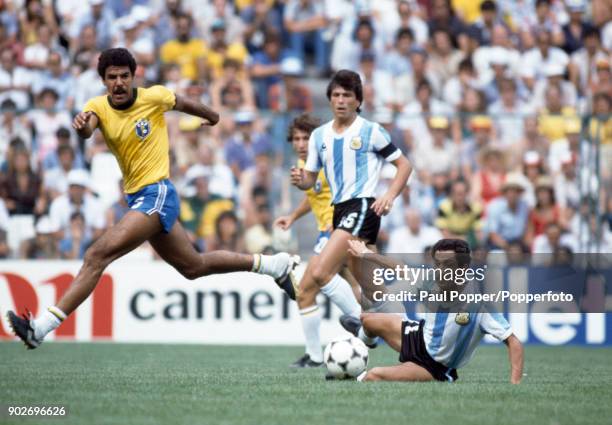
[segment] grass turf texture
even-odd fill
[[[303,352],[298,347],[231,347],[223,346],[48,343],[29,353],[19,343],[0,343],[0,403],[5,410],[7,405],[66,405],[70,414],[65,418],[9,418],[5,412],[0,413],[0,423],[5,424],[211,424],[353,424],[528,424],[608,424],[612,413],[612,349],[566,347],[526,347],[526,370],[527,375],[520,387],[508,384],[508,366],[505,347],[481,347],[468,367],[460,371],[460,379],[456,384],[436,383],[387,383],[327,382],[323,379],[324,369],[292,371],[286,366]],[[394,363],[397,357],[388,347],[371,350],[371,366]]]

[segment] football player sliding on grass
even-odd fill
[[[466,311],[451,303],[441,303],[434,307],[430,305],[423,321],[403,320],[402,315],[389,313],[363,313],[359,322],[348,316],[342,318],[341,322],[348,331],[359,337],[368,345],[374,346],[376,337],[382,337],[391,348],[400,353],[398,365],[374,368],[361,374],[357,380],[364,381],[443,381],[452,382],[458,379],[457,370],[467,364],[484,335],[489,334],[504,342],[508,350],[510,366],[510,382],[514,384],[520,383],[523,369],[523,348],[504,316],[499,313],[486,311],[485,307],[477,306]],[[456,239],[442,239],[434,245],[431,252],[436,268],[469,268],[470,249],[465,241]],[[394,268],[393,260],[374,253],[361,241],[349,240],[349,254],[355,258],[370,262],[378,267]],[[452,281],[437,281],[434,292],[463,291],[469,290],[469,284],[460,285]],[[366,280],[356,276],[362,285]]]

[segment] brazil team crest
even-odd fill
[[[361,149],[362,145],[362,142],[361,137],[357,136],[355,137],[353,137],[350,141],[349,147],[354,150],[358,150]]]
[[[141,139],[139,140],[143,140],[150,134],[151,130],[151,125],[149,120],[145,118],[142,118],[135,122],[135,129],[136,135]]]

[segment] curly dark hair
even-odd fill
[[[335,73],[327,87],[327,91],[326,93],[328,100],[331,100],[331,94],[334,88],[341,87],[348,91],[352,91],[355,95],[360,104],[363,102],[363,89],[361,80],[358,73],[344,69]],[[361,108],[357,107],[357,113],[361,112]]]
[[[441,239],[432,246],[431,251],[431,256],[435,259],[435,254],[439,251],[453,251],[457,255],[457,259],[458,263],[461,267],[465,267],[469,266],[471,258],[470,257],[470,253],[471,253],[469,245],[466,241],[460,239],[456,239],[444,238],[446,239]]]
[[[97,69],[98,73],[103,80],[105,77],[105,72],[108,67],[115,66],[125,66],[129,67],[131,74],[134,75],[136,68],[136,61],[132,54],[126,48],[111,48],[103,51],[99,57]]]
[[[314,129],[320,125],[320,120],[306,113],[304,113],[294,119],[288,128],[287,135],[287,141],[291,144],[294,131],[299,130],[304,132],[310,135]]]

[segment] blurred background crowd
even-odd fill
[[[126,212],[119,169],[98,131],[90,140],[80,140],[71,128],[71,120],[89,98],[106,92],[95,70],[99,51],[111,47],[126,47],[137,57],[136,85],[162,84],[182,95],[198,99],[221,112],[220,125],[202,128],[198,119],[170,112],[167,116],[171,145],[171,176],[181,194],[181,220],[199,250],[228,249],[245,253],[285,249],[310,254],[317,235],[314,220],[302,220],[289,234],[274,227],[274,218],[292,211],[303,195],[288,184],[288,167],[297,162],[285,135],[290,120],[306,111],[323,120],[331,118],[324,90],[332,72],[344,68],[360,72],[364,86],[363,116],[381,123],[416,168],[413,177],[382,225],[379,246],[385,252],[421,252],[442,236],[464,237],[475,247],[521,252],[612,252],[612,137],[611,98],[612,8],[607,0],[275,0],[0,0],[0,258],[82,258],[85,248]],[[393,165],[382,170],[381,191],[394,175]],[[153,251],[145,245],[131,256],[154,259]]]

